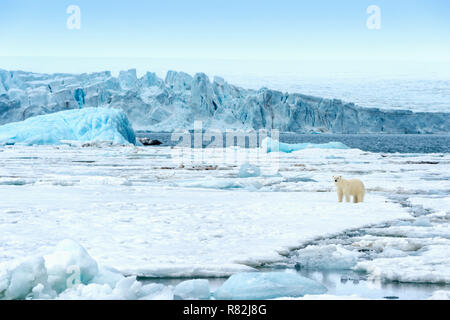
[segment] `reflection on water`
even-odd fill
[[[389,299],[412,300],[421,300],[429,298],[435,290],[450,290],[450,285],[440,284],[401,283],[395,282],[382,282],[367,278],[367,275],[355,272],[351,270],[299,270],[298,274],[315,280],[326,286],[328,290],[327,294],[339,296],[348,296],[355,295],[363,298],[372,299]],[[183,281],[188,280],[187,278],[157,278],[153,279],[145,278],[138,279],[144,284],[153,283],[159,283],[174,286]],[[212,292],[219,288],[228,278],[209,278],[210,287]],[[274,271],[284,272],[285,271],[277,268],[265,268],[260,270],[265,272]]]
[[[364,298],[375,299],[400,299],[404,300],[417,299],[426,299],[431,296],[434,291],[439,290],[450,290],[450,285],[427,284],[409,283],[387,282],[382,282],[371,279],[369,279],[364,275],[359,274],[350,270],[338,271],[331,271],[303,270],[298,272],[304,276],[319,281],[328,288],[328,294],[342,296],[357,295]]]

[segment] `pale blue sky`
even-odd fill
[[[225,1],[205,0],[134,0],[122,1],[100,0],[0,0],[0,56],[14,56],[95,57],[124,58],[137,57],[175,59],[222,59],[291,61],[370,60],[402,60],[431,62],[450,61],[450,0],[316,0],[312,1],[288,0],[229,0]],[[381,30],[367,30],[366,25],[367,15],[366,8],[373,3],[381,8]],[[78,5],[81,10],[81,30],[69,30],[66,26],[67,15],[66,8],[72,4]],[[9,67],[0,62],[0,68]]]

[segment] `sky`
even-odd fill
[[[276,61],[285,63],[289,61],[306,63],[311,60],[319,64],[323,61],[348,61],[352,62],[377,61],[404,61],[436,64],[450,62],[450,0],[307,0],[256,0],[129,0],[125,1],[97,0],[0,0],[0,68],[10,68],[21,65],[33,69],[52,69],[52,57],[60,59],[62,65],[69,64],[65,58],[89,58],[90,64],[106,61],[132,61],[142,59],[158,59],[162,61]],[[365,25],[370,15],[366,11],[371,4],[380,7],[380,29],[371,30]],[[80,29],[67,29],[67,21],[70,16],[66,11],[69,5],[77,5],[80,9]],[[245,63],[235,64],[236,69],[242,67]],[[47,57],[45,61],[38,57]]]

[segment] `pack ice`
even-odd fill
[[[171,132],[177,129],[192,129],[194,120],[202,120],[204,128],[223,129],[276,129],[287,132],[372,133],[450,133],[450,113],[415,113],[404,110],[394,111],[362,107],[335,99],[326,99],[300,94],[291,94],[265,88],[258,90],[247,90],[230,84],[220,77],[215,77],[212,81],[203,73],[198,73],[192,76],[183,72],[169,71],[164,80],[149,72],[139,79],[135,70],[122,71],[116,78],[108,71],[97,73],[76,75],[72,74],[41,74],[19,71],[0,70],[0,124],[24,120],[30,117],[64,110],[91,107],[110,107],[123,109],[136,129]]]
[[[120,109],[104,108],[85,108],[58,112],[51,114],[38,116],[26,119],[27,120],[7,124],[0,127],[0,145],[9,144],[39,145],[46,144],[59,144],[65,141],[92,142],[100,142],[107,141],[116,144],[136,144],[136,139],[135,134],[131,125],[124,111]]]
[[[64,239],[46,255],[26,258],[21,261],[0,264],[0,299],[67,299],[109,299],[113,300],[124,299],[173,299],[172,288],[154,283],[144,285],[137,281],[135,276],[126,277],[114,270],[99,265],[79,243],[69,239]]]

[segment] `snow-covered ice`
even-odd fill
[[[360,253],[358,252],[348,250],[339,245],[330,244],[322,246],[312,245],[297,251],[294,258],[297,264],[298,268],[317,269],[349,269],[357,263]]]
[[[222,149],[183,150],[179,148],[93,145],[86,147],[63,145],[53,146],[3,146],[0,150],[0,290],[3,295],[13,282],[7,297],[52,297],[63,289],[56,284],[65,282],[60,271],[72,261],[91,279],[58,294],[59,298],[98,298],[173,299],[173,288],[152,283],[149,288],[130,276],[161,277],[217,277],[252,271],[274,263],[298,262],[293,254],[297,250],[306,265],[317,267],[351,267],[356,262],[357,269],[369,272],[368,276],[386,281],[448,282],[448,195],[450,188],[448,166],[450,158],[449,154],[377,154],[354,149],[305,149],[287,153],[277,152],[265,153],[258,149],[227,148],[225,157]],[[361,177],[368,191],[366,202],[360,204],[338,203],[331,177],[337,173],[345,177]],[[47,267],[47,259],[55,252],[62,256],[67,250],[73,253],[66,259],[60,259],[62,266]],[[259,168],[261,174],[239,178],[239,170],[247,163]],[[66,239],[72,239],[88,251],[91,262],[77,245],[68,250],[57,244]],[[47,285],[33,282],[44,274],[48,275]],[[340,235],[356,233],[350,240],[339,240]],[[27,279],[23,274],[34,274],[38,276]],[[33,260],[22,261],[23,256]],[[51,280],[53,275],[61,281]]]
[[[362,261],[357,264],[356,269],[365,271],[369,273],[375,278],[385,280],[405,282],[428,283],[450,283],[450,259],[449,255],[450,241],[439,245],[427,246],[411,255],[401,257],[379,258],[372,260]]]

